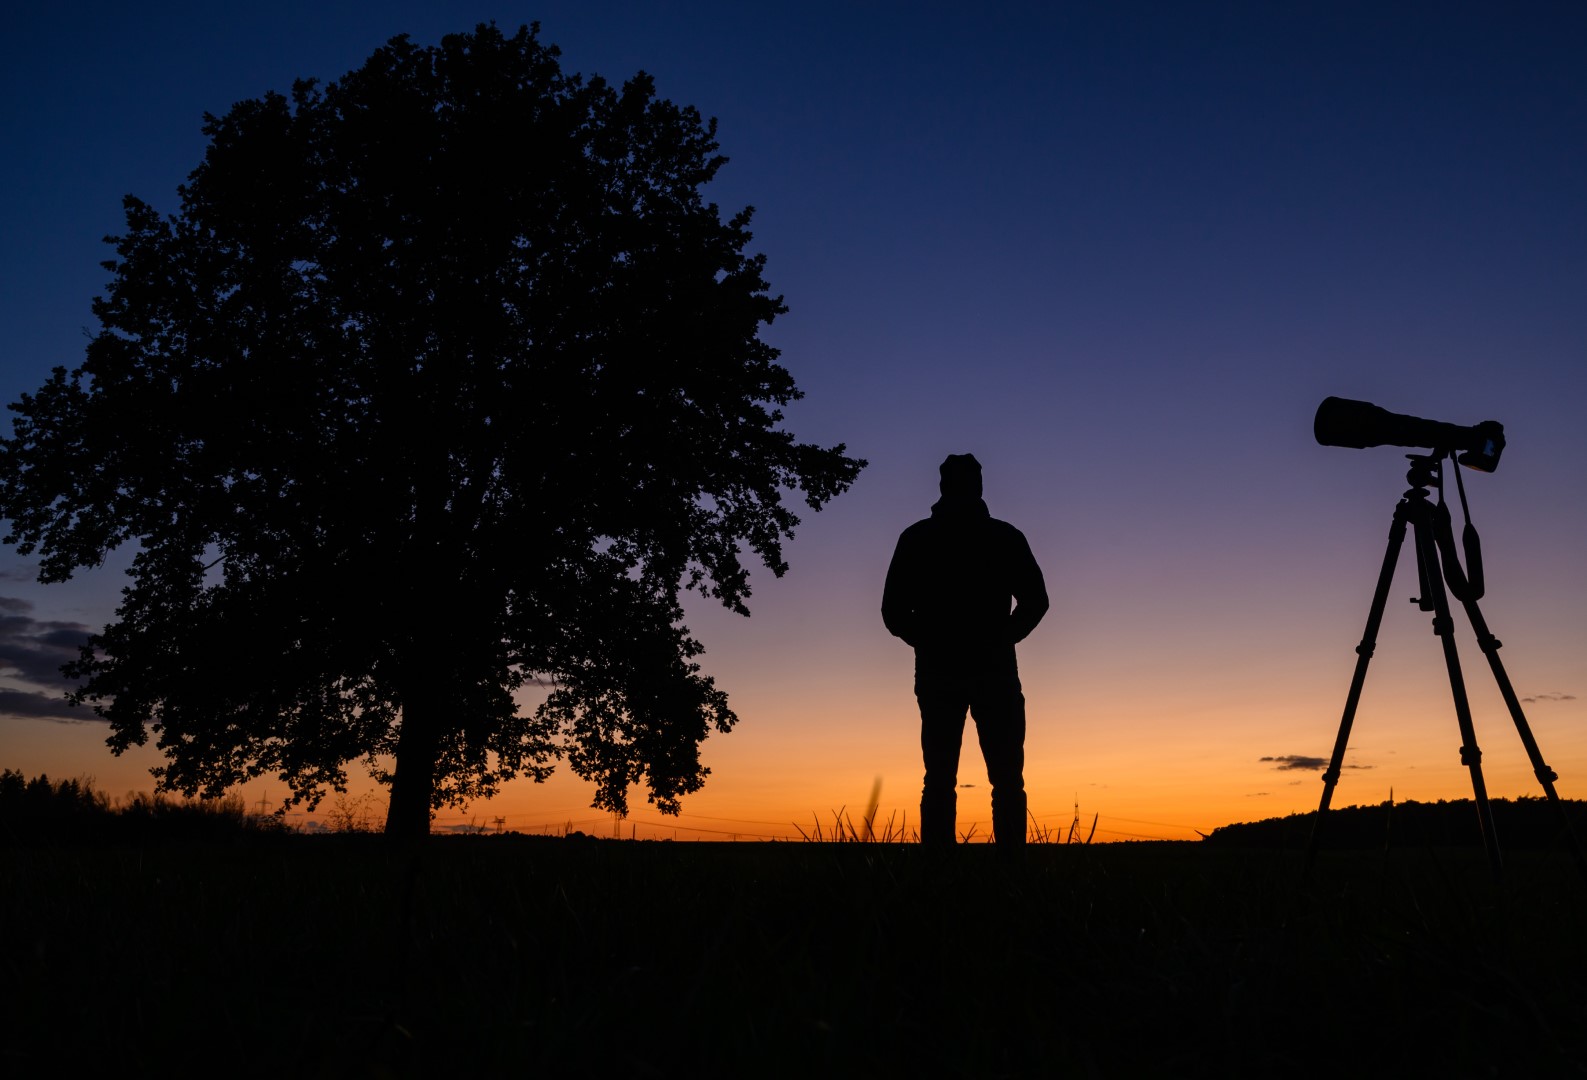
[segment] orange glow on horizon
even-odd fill
[[[1095,840],[1193,839],[1222,825],[1309,812],[1321,799],[1320,769],[1281,768],[1291,758],[1327,758],[1334,743],[1372,582],[1347,573],[1344,589],[1317,588],[1292,604],[1273,603],[1286,581],[1221,570],[1216,582],[1186,577],[1173,605],[1120,590],[1134,568],[1108,573],[1041,555],[1053,567],[1055,610],[1019,650],[1027,706],[1026,783],[1035,827],[1066,834],[1078,811],[1082,836],[1097,817]],[[706,646],[705,668],[728,693],[741,722],[733,732],[708,738],[701,753],[712,773],[676,819],[662,816],[634,789],[622,835],[653,839],[798,839],[819,829],[830,836],[838,811],[859,827],[875,780],[882,778],[877,827],[915,828],[921,775],[910,651],[879,626],[874,566],[844,550],[833,564],[849,577],[824,581],[817,561],[798,582],[775,582],[758,591],[755,617],[747,620],[696,602],[686,620]],[[1381,632],[1333,806],[1470,798],[1442,655],[1425,616],[1402,608],[1401,586]],[[1516,687],[1538,692],[1525,712],[1564,799],[1587,798],[1587,704],[1569,695],[1579,663],[1569,601],[1515,587],[1484,603]],[[64,778],[88,776],[112,798],[152,787],[147,771],[160,757],[147,746],[118,759],[107,754],[102,725],[0,718],[7,767]],[[440,812],[437,830],[504,828],[531,833],[613,835],[619,824],[589,805],[593,789],[560,766],[548,784],[514,781],[495,799]],[[1542,793],[1470,630],[1457,619],[1457,637],[1490,796],[1509,798]],[[959,830],[984,839],[991,826],[985,774],[972,723],[967,721],[960,772]],[[268,778],[240,790],[247,805],[282,802],[284,785]],[[293,813],[294,822],[326,821],[337,800],[331,795],[316,813]],[[376,789],[372,781],[354,773],[350,798]],[[841,536],[844,522],[822,515],[817,524]],[[798,604],[813,589],[823,598],[813,609]],[[1369,557],[1383,542],[1374,536],[1360,543]],[[1490,579],[1498,577],[1499,556],[1490,555]],[[871,562],[885,561],[886,536]]]

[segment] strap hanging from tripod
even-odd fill
[[[1466,567],[1463,571],[1454,543],[1451,514],[1444,499],[1443,468],[1438,471],[1438,502],[1435,513],[1435,537],[1440,553],[1444,576],[1451,593],[1462,602],[1480,600],[1486,592],[1479,536],[1470,518],[1469,507],[1458,465],[1451,454],[1448,462],[1454,471],[1465,523],[1462,536]]]

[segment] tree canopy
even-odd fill
[[[113,751],[157,737],[160,787],[199,795],[274,773],[310,806],[357,761],[393,785],[388,832],[422,833],[437,806],[491,794],[505,778],[546,776],[558,758],[595,784],[595,805],[626,812],[628,787],[642,783],[663,812],[703,784],[700,742],[736,722],[725,695],[695,662],[702,648],[681,623],[680,589],[693,588],[746,615],[750,555],[781,576],[783,544],[799,521],[783,497],[798,492],[813,510],[847,489],[865,463],[835,448],[800,443],[783,427],[781,409],[801,393],[758,332],[786,309],[764,280],[765,257],[748,252],[750,209],[726,217],[701,192],[722,165],[713,122],[659,97],[643,72],[619,86],[566,73],[533,26],[509,35],[485,25],[425,48],[398,36],[337,82],[304,81],[204,119],[209,146],[168,217],[130,195],[85,360],[14,403],[14,432],[0,443],[0,512],[20,553],[39,553],[41,581],[62,581],[123,543],[137,545],[117,615],[67,671],[110,726]],[[545,688],[543,704],[520,709],[514,694],[533,682]]]

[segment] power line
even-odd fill
[[[790,822],[789,832],[777,835],[760,834],[737,830],[714,829],[686,825],[680,822],[658,822],[641,819],[630,819],[637,823],[641,823],[653,828],[679,830],[758,839],[789,839],[796,832]],[[707,819],[711,820],[735,820],[733,819]],[[770,821],[764,824],[777,824]]]
[[[759,824],[781,826],[788,823],[780,821],[772,821],[752,819],[741,819],[687,813],[678,815],[682,818],[686,817],[695,819],[725,822],[733,822],[749,824]]]

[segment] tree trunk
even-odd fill
[[[429,834],[438,747],[438,725],[440,717],[433,693],[419,692],[404,696],[402,724],[396,754],[396,762],[385,830],[386,835],[408,839],[421,839]]]
[[[453,678],[450,640],[439,628],[453,626],[450,583],[439,568],[454,566],[444,541],[449,520],[446,508],[448,464],[445,452],[428,443],[408,446],[414,503],[412,546],[402,575],[415,619],[406,628],[400,687],[402,714],[386,829],[386,835],[414,841],[429,834],[438,751],[446,717],[442,688]],[[428,413],[435,403],[424,393],[426,376],[416,373],[402,384],[404,409],[413,423],[434,430],[435,418]]]

